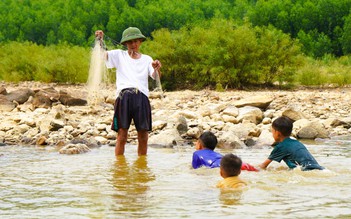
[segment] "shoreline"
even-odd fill
[[[270,129],[271,122],[278,116],[285,115],[294,120],[294,127],[293,136],[302,139],[312,139],[327,138],[335,136],[351,135],[351,87],[333,88],[302,88],[298,90],[238,90],[219,92],[206,89],[198,91],[185,90],[181,91],[164,92],[163,96],[156,92],[150,92],[150,103],[152,108],[153,124],[153,129],[150,133],[149,144],[171,147],[182,142],[191,142],[198,138],[201,133],[206,130],[213,131],[219,139],[221,147],[228,148],[260,147],[269,145],[272,140]],[[113,113],[113,105],[115,98],[115,85],[111,84],[100,88],[99,96],[94,103],[88,101],[88,105],[76,106],[69,106],[53,101],[52,106],[44,108],[38,107],[33,107],[33,98],[31,97],[22,104],[18,104],[10,112],[2,112],[0,116],[2,123],[0,127],[0,143],[7,144],[42,145],[63,147],[78,139],[90,147],[103,144],[115,145],[116,133],[110,129]],[[5,89],[7,93],[26,88],[33,91],[32,95],[47,88],[57,92],[61,97],[64,92],[74,98],[88,99],[89,93],[85,84],[64,84],[33,82],[10,83],[0,82],[0,88]],[[129,133],[129,143],[135,143],[136,130],[132,124]],[[1,109],[5,108],[0,105]]]

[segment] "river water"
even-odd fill
[[[241,177],[249,183],[248,189],[241,191],[221,191],[214,186],[220,180],[219,169],[191,169],[191,160],[194,147],[158,148],[149,147],[148,157],[137,157],[136,145],[127,145],[125,155],[116,159],[113,147],[105,146],[80,155],[61,155],[53,148],[14,146],[0,147],[0,218],[82,218],[351,218],[351,137],[327,140],[322,142],[309,142],[305,143],[318,162],[329,170],[303,172],[299,170],[287,171],[284,163],[272,163],[268,170],[259,172],[242,172]],[[255,149],[216,150],[223,154],[231,152],[237,154],[246,162],[256,165],[262,162],[269,155],[271,148]]]

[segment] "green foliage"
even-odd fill
[[[325,54],[331,53],[338,57],[350,53],[342,48],[346,43],[347,34],[344,33],[345,17],[350,16],[351,1],[347,0],[258,0],[256,5],[246,14],[254,25],[262,26],[262,25],[266,26],[270,24],[279,29],[289,34],[294,38],[298,38],[305,47],[303,50],[309,55],[316,57],[321,57]],[[344,40],[340,40],[341,36],[343,36]]]
[[[291,84],[296,80],[302,83],[311,85],[329,83],[341,85],[350,83],[349,68],[350,64],[348,56],[351,52],[351,0],[345,0],[160,0],[77,0],[73,1],[61,0],[2,0],[0,4],[0,35],[0,79],[13,81],[26,80],[40,80],[48,82],[86,82],[89,65],[89,50],[95,39],[94,32],[99,29],[104,30],[108,49],[114,48],[124,29],[130,26],[138,26],[149,39],[142,47],[144,52],[163,62],[163,86],[169,90],[187,88],[200,89],[206,87],[214,88],[218,90],[256,85],[270,85],[278,82],[282,85],[287,83]],[[306,60],[304,54],[315,59]]]
[[[205,87],[218,88],[222,87],[233,88],[243,87],[248,85],[271,84],[276,81],[287,82],[292,81],[292,77],[294,70],[301,61],[299,44],[291,39],[289,36],[272,27],[253,28],[250,24],[238,25],[234,21],[219,19],[215,19],[210,22],[204,23],[198,26],[183,28],[178,31],[170,31],[166,29],[157,30],[153,34],[153,41],[145,42],[143,51],[162,61],[165,67],[163,76],[166,81],[165,85],[167,89],[190,87],[200,89]]]
[[[317,60],[309,59],[306,65],[297,72],[296,76],[296,80],[299,84],[303,85],[314,86],[326,86],[324,85],[341,86],[351,84],[351,76],[349,72],[351,71],[351,56],[344,56],[337,59],[330,55],[326,55],[321,59]]]
[[[344,54],[351,54],[351,12],[345,19],[344,31],[340,39],[342,45],[342,49]]]
[[[299,43],[293,40],[287,35],[281,31],[270,26],[267,28],[255,28],[258,36],[258,41],[259,46],[258,53],[258,59],[260,63],[261,72],[259,81],[263,81],[264,84],[271,85],[276,81],[280,82],[281,85],[284,82],[292,82],[294,73],[303,63],[303,57],[301,56],[300,47]]]
[[[49,82],[86,82],[87,80],[89,68],[89,50],[81,47],[73,46],[66,44],[55,45],[46,47],[29,42],[22,43],[14,42],[0,45],[0,80],[11,81],[26,81],[31,80]]]
[[[323,57],[326,54],[330,54],[333,52],[332,43],[329,37],[322,33],[320,35],[316,30],[312,30],[307,34],[303,31],[299,31],[298,37],[301,43],[304,45],[303,50],[306,55],[317,58]]]
[[[254,26],[267,26],[271,25],[294,38],[298,38],[303,45],[302,51],[313,57],[321,57],[325,54],[332,54],[336,56],[346,55],[350,53],[350,18],[351,0],[345,0],[205,0],[181,0],[177,1],[169,0],[77,0],[73,1],[59,0],[43,0],[39,1],[31,0],[22,1],[14,0],[0,1],[0,41],[30,41],[40,45],[49,45],[67,42],[73,45],[88,46],[93,42],[95,29],[103,29],[107,35],[116,40],[120,39],[122,31],[129,26],[138,26],[146,36],[150,37],[153,31],[163,28],[171,30],[178,30],[189,25],[199,24],[214,18],[233,19],[241,23],[248,21]]]
[[[305,47],[303,51],[314,57],[321,57],[325,54],[329,53],[339,56],[349,54],[348,41],[350,21],[351,0],[234,0],[181,0],[177,1],[169,0],[77,0],[73,1],[59,0],[43,0],[39,1],[31,0],[22,1],[14,0],[0,1],[0,41],[30,41],[40,45],[48,45],[66,42],[73,45],[88,46],[92,43],[94,31],[98,29],[104,30],[108,36],[114,39],[119,39],[123,30],[130,26],[138,26],[147,37],[155,30],[165,28],[172,30],[178,30],[185,26],[203,22],[215,18],[234,19],[240,22],[250,21],[254,26],[266,26],[271,25],[295,38],[299,38]],[[323,43],[328,43],[323,49]]]

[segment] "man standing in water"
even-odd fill
[[[156,60],[154,61],[150,56],[140,53],[139,49],[142,43],[146,38],[137,27],[128,27],[122,34],[121,44],[127,47],[127,51],[121,50],[120,49],[108,51],[106,53],[106,66],[109,68],[116,68],[116,75],[117,97],[115,103],[112,130],[117,131],[117,140],[115,150],[115,156],[123,155],[125,150],[125,145],[127,141],[128,134],[128,130],[133,119],[137,131],[138,139],[138,155],[146,155],[147,153],[148,131],[152,131],[151,107],[148,97],[149,93],[148,86],[148,76],[155,79],[161,67],[160,61]],[[95,32],[95,36],[102,40],[104,35],[103,31],[99,30]]]

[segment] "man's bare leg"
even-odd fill
[[[144,155],[148,154],[147,153],[148,134],[148,131],[146,130],[142,130],[144,131],[138,131],[138,154],[139,156]]]
[[[124,154],[125,149],[125,145],[127,141],[128,133],[128,129],[125,129],[122,128],[118,129],[117,139],[116,143],[115,152],[115,156],[122,155]]]

